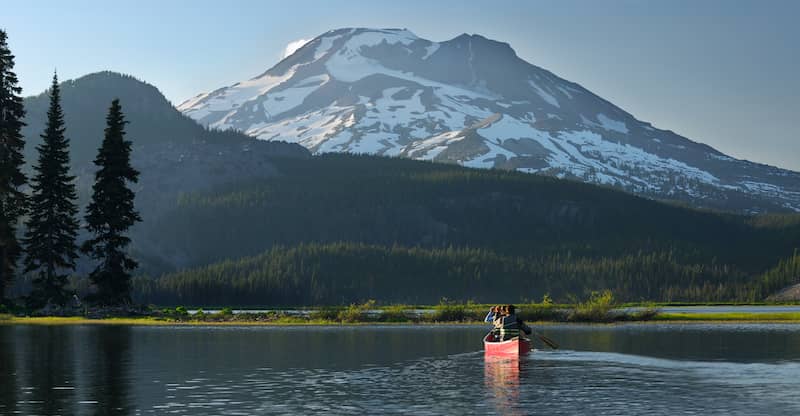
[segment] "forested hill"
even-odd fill
[[[559,254],[521,256],[503,255],[487,249],[391,247],[350,243],[304,244],[292,247],[274,247],[259,255],[226,261],[164,276],[159,279],[139,278],[134,282],[138,301],[165,304],[258,306],[269,305],[310,305],[341,304],[376,299],[383,303],[434,304],[443,298],[493,303],[506,301],[523,302],[542,299],[546,294],[560,301],[574,301],[596,290],[611,290],[617,298],[630,301],[652,300],[671,301],[758,301],[796,281],[800,268],[800,256],[796,253],[765,272],[757,275],[745,272],[736,265],[679,261],[674,252],[639,252],[616,257],[580,257]]]
[[[135,145],[143,145],[174,141],[179,142],[189,142],[200,139],[204,134],[204,129],[178,112],[172,106],[154,86],[142,82],[130,76],[108,72],[99,72],[61,83],[62,105],[65,110],[66,136],[70,139],[71,161],[74,166],[81,167],[94,159],[102,137],[105,124],[105,115],[112,99],[119,97],[129,119],[128,136],[134,140]],[[35,160],[36,146],[41,140],[38,136],[43,131],[49,99],[47,91],[38,95],[25,98],[26,120],[27,125],[24,131],[27,140],[26,151],[26,160],[31,161]]]
[[[113,99],[119,98],[128,120],[127,136],[137,148],[151,154],[155,149],[167,144],[175,145],[189,145],[203,143],[211,143],[232,148],[257,141],[237,132],[220,132],[206,129],[176,110],[157,88],[132,76],[108,71],[103,71],[86,75],[77,79],[66,81],[60,84],[62,103],[65,115],[66,137],[70,139],[70,153],[72,165],[79,170],[94,159],[102,138],[107,109]],[[36,147],[41,141],[40,135],[44,128],[49,100],[47,90],[38,95],[24,98],[26,128],[22,129],[26,139],[25,158],[30,162],[36,160]],[[268,146],[274,152],[295,153],[306,153],[295,146],[277,141],[274,146]]]
[[[114,98],[119,98],[126,118],[126,138],[133,143],[132,165],[141,172],[138,183],[133,186],[136,196],[135,204],[145,221],[132,229],[133,244],[132,248],[144,271],[158,273],[174,269],[174,264],[161,255],[162,248],[158,241],[152,240],[146,228],[175,206],[179,194],[187,192],[198,192],[218,185],[267,177],[276,174],[276,169],[270,161],[275,158],[310,158],[309,152],[299,145],[280,142],[263,142],[233,131],[220,132],[204,128],[176,110],[157,88],[131,76],[105,71],[60,83],[66,130],[65,135],[69,140],[72,170],[76,178],[80,206],[85,207],[89,198],[96,168],[93,162],[101,143],[109,105]],[[40,135],[44,129],[49,96],[44,93],[24,99],[27,126],[23,130],[26,139],[25,156],[29,170],[38,157],[36,148],[42,141]],[[78,263],[78,274],[88,271],[83,258]]]
[[[369,296],[381,299],[432,301],[442,296],[482,299],[494,282],[503,282],[510,294],[523,287],[528,299],[545,289],[558,296],[604,287],[618,287],[629,299],[739,298],[762,295],[726,283],[753,282],[800,246],[800,221],[795,217],[747,217],[701,211],[639,198],[622,192],[581,183],[506,171],[468,169],[450,165],[379,157],[329,154],[301,160],[275,160],[279,175],[248,183],[229,184],[212,191],[182,195],[173,211],[147,227],[149,234],[187,267],[230,259],[227,263],[167,277],[161,289],[197,284],[222,297],[223,290],[208,282],[233,288],[235,276],[245,276],[251,290],[226,300],[251,303],[348,302]],[[311,289],[315,278],[329,281],[318,293]],[[368,291],[348,290],[366,281],[375,282]],[[291,248],[304,243],[320,243],[322,248]],[[579,277],[569,277],[568,268],[583,268]],[[173,293],[195,293],[183,287]],[[465,279],[482,283],[464,286]],[[276,245],[290,248],[268,250]],[[201,298],[183,298],[187,303]],[[348,242],[341,247],[329,243]],[[268,280],[272,286],[258,286]],[[471,258],[487,259],[475,263]]]

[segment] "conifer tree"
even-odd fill
[[[14,58],[7,44],[7,33],[0,29],[0,304],[3,301],[6,289],[12,281],[16,270],[17,262],[21,253],[21,245],[17,238],[17,227],[19,220],[25,209],[26,198],[20,189],[27,180],[21,170],[24,163],[22,152],[24,145],[24,139],[21,130],[24,125],[23,120],[25,114],[18,80],[14,70]]]
[[[137,183],[139,173],[130,165],[131,142],[124,139],[124,127],[126,123],[119,100],[114,99],[106,119],[107,123],[104,139],[94,162],[99,168],[95,176],[92,199],[87,209],[86,220],[93,237],[83,244],[82,250],[100,263],[91,274],[90,278],[97,288],[97,293],[93,296],[95,301],[102,304],[122,304],[130,302],[131,280],[131,271],[137,267],[137,263],[124,252],[131,240],[124,233],[141,218],[134,208],[134,193],[128,186],[128,182]]]
[[[39,154],[38,165],[34,166],[35,174],[31,182],[30,211],[24,241],[26,250],[25,261],[25,272],[34,272],[33,289],[29,299],[32,306],[42,306],[48,303],[64,304],[67,299],[64,287],[68,281],[64,270],[74,270],[78,250],[76,239],[79,223],[76,217],[78,210],[76,203],[77,196],[73,176],[69,175],[70,160],[69,151],[69,141],[65,136],[64,116],[60,101],[60,90],[57,77],[54,73],[50,94],[50,101],[45,129],[41,137],[43,141],[37,148]]]

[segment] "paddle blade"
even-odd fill
[[[537,333],[535,335],[544,343],[546,344],[553,349],[558,349],[559,347],[557,343],[545,336],[541,334]]]

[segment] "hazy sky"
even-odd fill
[[[191,96],[258,75],[279,61],[288,43],[314,37],[330,29],[345,27],[403,27],[428,40],[444,41],[463,33],[475,33],[511,44],[521,58],[584,86],[639,118],[714,147],[730,155],[800,171],[800,136],[795,123],[800,119],[800,23],[800,1],[673,0],[669,1],[620,0],[612,1],[412,1],[305,1],[139,0],[132,2],[100,1],[1,1],[0,26],[7,30],[12,51],[17,56],[16,69],[26,96],[45,90],[55,67],[63,80],[106,69],[128,73],[155,85],[175,104]]]

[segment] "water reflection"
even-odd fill
[[[0,411],[0,415],[11,414],[37,414],[52,415],[71,414],[122,415],[129,414],[132,406],[128,399],[131,391],[129,380],[131,337],[131,328],[118,326],[73,327],[55,326],[0,326]]]
[[[128,371],[131,365],[130,353],[131,345],[131,328],[124,326],[98,327],[92,339],[91,357],[89,361],[92,368],[91,395],[92,399],[85,403],[96,405],[95,415],[126,415],[131,413],[131,405],[129,401],[129,396],[131,389],[128,378]]]
[[[22,345],[19,349],[21,361],[27,371],[26,377],[22,380],[22,391],[23,395],[19,404],[33,405],[24,407],[40,409],[44,414],[73,414],[74,394],[73,374],[74,370],[72,356],[74,346],[73,341],[73,333],[68,328],[52,326],[36,328],[25,328]]]
[[[527,360],[523,357],[519,358],[485,357],[484,366],[484,384],[498,412],[505,415],[521,415],[525,413],[519,409],[520,393],[520,374],[523,366],[528,364]]]
[[[10,327],[0,325],[0,378],[0,414],[12,414],[16,412],[17,408],[17,399],[16,395],[18,387],[17,382],[18,376],[15,363],[16,349],[16,344]]]

